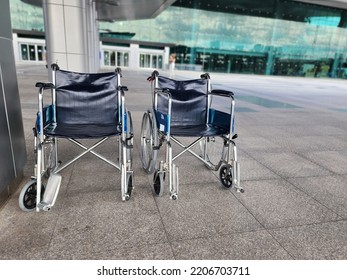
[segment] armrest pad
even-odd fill
[[[210,77],[209,73],[205,73],[200,75],[201,79],[210,79]]]
[[[126,86],[120,86],[119,85],[118,90],[124,91],[128,91],[128,87]]]
[[[51,83],[49,83],[37,82],[35,86],[40,88],[47,89],[53,89],[54,87],[55,86]]]
[[[60,69],[58,65],[59,64],[54,63],[52,64],[51,65],[51,69],[54,71],[56,71]]]
[[[233,97],[234,95],[234,93],[230,91],[225,90],[221,90],[217,89],[216,90],[212,90],[211,93],[215,95],[223,96],[228,97]]]
[[[156,70],[154,70],[151,75],[151,77],[150,75],[147,79],[147,81],[151,82],[151,81],[155,80],[156,77],[159,76],[159,72]]]

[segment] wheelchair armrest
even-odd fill
[[[46,89],[53,89],[54,87],[55,86],[51,83],[49,83],[37,82],[35,86],[41,88],[45,90]]]
[[[159,72],[156,70],[154,70],[151,75],[151,77],[150,75],[147,79],[147,81],[151,82],[151,81],[155,80],[155,78],[159,76]]]
[[[119,85],[118,90],[124,91],[128,91],[128,87],[126,86],[120,86]]]
[[[170,89],[168,88],[163,88],[161,91],[164,93],[171,95]]]
[[[59,64],[53,63],[55,64],[51,64],[51,69],[54,71],[56,71],[60,69],[58,65]]]
[[[210,77],[209,73],[205,73],[201,75],[200,74],[201,79],[210,79]]]
[[[214,89],[216,90],[212,90],[211,93],[212,94],[220,96],[229,97],[233,98],[234,94],[234,93],[230,91],[224,90]]]

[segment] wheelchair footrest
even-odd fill
[[[40,202],[39,208],[42,208],[42,210],[46,211],[50,210],[50,209],[54,204],[60,188],[62,178],[61,175],[57,174],[51,174],[48,180],[43,198],[41,203]]]

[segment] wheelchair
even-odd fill
[[[235,102],[233,93],[226,90],[212,90],[209,73],[204,73],[199,79],[180,81],[160,76],[158,71],[154,71],[147,80],[151,82],[152,100],[152,107],[145,112],[142,119],[141,132],[141,160],[143,169],[149,174],[153,174],[153,189],[156,196],[162,196],[166,177],[168,179],[170,198],[174,200],[178,198],[179,183],[178,168],[174,162],[178,158],[187,152],[202,162],[209,169],[213,171],[219,171],[219,178],[223,187],[227,189],[235,188],[239,192],[243,193],[244,189],[240,185],[240,168],[237,158],[237,151],[235,141],[238,135],[234,133],[234,112]],[[157,161],[159,149],[166,143],[165,160]],[[182,150],[173,156],[173,143]]]
[[[129,200],[133,190],[132,154],[133,146],[133,131],[131,113],[126,110],[124,92],[128,88],[121,85],[121,69],[117,68],[114,72],[100,73],[80,73],[61,70],[57,64],[52,64],[52,83],[35,83],[38,88],[38,109],[35,125],[33,129],[34,137],[34,149],[36,161],[34,169],[34,174],[29,182],[23,187],[19,196],[19,206],[24,211],[49,211],[54,205],[58,194],[62,179],[59,173],[85,155],[90,153],[117,169],[121,172],[121,197],[123,202]],[[75,144],[83,150],[79,155],[63,164],[58,159],[58,140],[66,139]],[[117,137],[118,148],[118,160],[111,161],[94,150],[112,136]],[[89,147],[82,144],[81,139],[93,139],[94,144]],[[44,96],[49,91],[52,98],[44,103]]]

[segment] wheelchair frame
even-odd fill
[[[237,159],[237,152],[235,140],[238,136],[234,132],[234,114],[235,100],[232,92],[224,90],[211,90],[210,77],[208,73],[201,75],[201,79],[207,79],[207,106],[206,125],[209,125],[212,96],[218,96],[225,97],[230,99],[230,120],[229,133],[220,136],[223,140],[221,158],[217,164],[213,164],[209,158],[209,143],[215,140],[215,136],[200,136],[190,144],[186,146],[175,136],[171,134],[172,97],[169,89],[160,88],[158,80],[159,73],[155,70],[147,80],[151,82],[152,94],[152,109],[147,110],[143,116],[141,130],[141,157],[142,165],[145,171],[150,174],[154,172],[153,180],[154,194],[160,197],[163,193],[163,187],[166,173],[168,173],[169,179],[169,184],[170,198],[174,200],[178,198],[179,181],[178,176],[178,168],[173,162],[182,155],[187,152],[205,164],[208,169],[215,171],[220,170],[219,174],[220,180],[223,186],[228,189],[233,187],[239,192],[244,192],[244,190],[240,185],[240,168]],[[158,97],[165,96],[168,100],[167,117],[159,111],[161,118],[166,120],[167,124],[167,130],[158,128],[157,116],[158,108]],[[158,151],[165,141],[166,143],[165,161],[159,161],[159,167],[156,166]],[[181,147],[183,150],[173,157],[171,141]],[[200,143],[201,155],[196,154],[191,148]]]
[[[131,113],[125,109],[125,100],[124,91],[128,90],[127,87],[121,85],[120,79],[122,75],[120,67],[115,70],[117,77],[118,115],[118,123],[121,127],[121,133],[115,135],[119,144],[118,150],[119,154],[118,161],[116,162],[110,160],[93,150],[107,140],[110,136],[105,136],[96,142],[92,146],[87,147],[77,140],[72,137],[54,137],[45,135],[44,130],[47,125],[44,119],[47,118],[47,110],[50,110],[51,117],[55,122],[56,118],[56,91],[55,87],[56,81],[56,77],[55,72],[60,69],[57,64],[52,64],[52,83],[35,83],[39,89],[38,94],[38,110],[35,127],[33,128],[34,136],[34,151],[36,155],[36,162],[34,170],[34,174],[31,179],[23,188],[19,197],[19,206],[24,211],[48,211],[54,206],[59,190],[61,183],[61,177],[60,172],[78,160],[86,154],[90,153],[117,169],[121,172],[121,194],[123,202],[129,200],[133,190],[132,149],[133,151],[133,131]],[[85,151],[62,165],[58,158],[58,138],[65,138]],[[43,101],[44,90],[51,90],[52,104],[44,108]],[[42,183],[48,178],[46,186]]]

